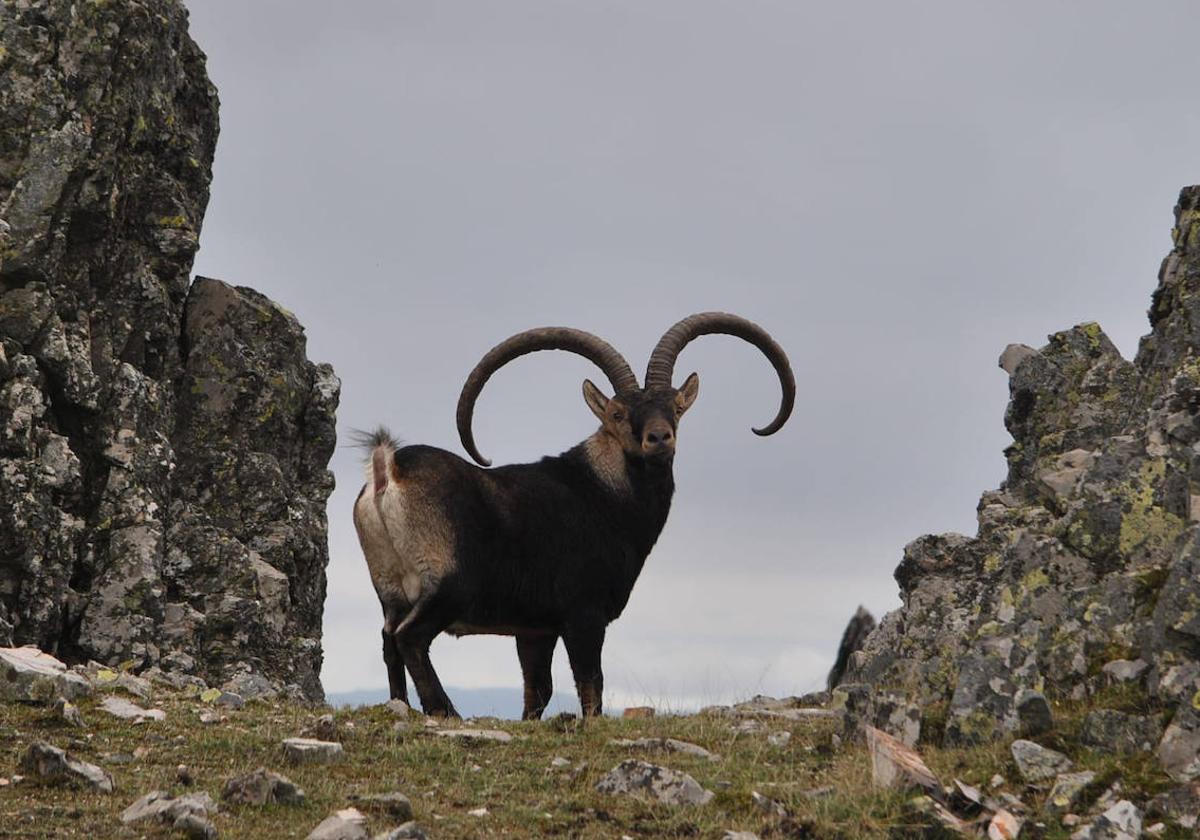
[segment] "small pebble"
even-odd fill
[[[185,786],[189,786],[193,784],[194,780],[189,768],[185,765],[181,764],[176,767],[176,778],[179,783]]]
[[[468,815],[479,818],[481,818],[486,816],[490,813],[486,807],[482,807],[468,811]]]

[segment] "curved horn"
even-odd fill
[[[466,450],[475,461],[484,466],[490,466],[491,462],[480,454],[475,444],[471,425],[475,402],[484,385],[493,373],[507,363],[523,355],[542,350],[562,350],[575,353],[589,359],[604,372],[616,394],[639,390],[637,379],[625,358],[603,339],[581,330],[563,327],[546,327],[523,331],[503,341],[488,352],[469,374],[461,392],[457,409],[457,425],[461,441]]]
[[[793,410],[796,391],[795,379],[785,352],[768,333],[756,324],[739,316],[720,312],[710,312],[691,315],[672,326],[662,337],[652,352],[647,366],[645,382],[647,389],[654,387],[672,387],[672,377],[677,357],[688,343],[699,336],[711,334],[726,334],[738,337],[756,346],[770,361],[779,377],[782,393],[781,403],[776,417],[765,427],[752,429],[753,433],[763,436],[773,434],[783,426]]]

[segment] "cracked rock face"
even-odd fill
[[[60,0],[0,4],[0,259],[0,542],[0,645],[34,644],[63,658],[191,670],[213,683],[255,673],[313,699],[320,698],[320,636],[327,556],[324,504],[333,484],[326,465],[333,450],[338,381],[329,367],[308,362],[303,331],[293,315],[254,291],[207,279],[188,282],[207,200],[218,125],[216,92],[206,76],[204,55],[187,35],[187,14],[179,0],[145,0],[79,4]]]
[[[1123,359],[1098,325],[1089,322],[1052,335],[1040,350],[1013,344],[999,360],[1009,375],[1010,400],[1004,419],[1014,441],[1006,451],[1009,475],[1000,489],[984,493],[978,506],[978,534],[923,536],[907,546],[896,574],[904,606],[886,617],[852,659],[847,680],[905,689],[920,703],[944,703],[947,710],[946,739],[973,744],[1020,731],[1019,697],[1042,691],[1050,700],[1089,697],[1117,680],[1141,689],[1153,706],[1179,710],[1164,757],[1179,778],[1190,778],[1200,763],[1185,725],[1200,699],[1200,472],[1200,186],[1183,189],[1175,210],[1174,247],[1163,263],[1149,313],[1152,328],[1133,362]],[[1161,735],[1155,726],[1110,715],[1093,720],[1096,739],[1124,734],[1123,748],[1144,750]]]

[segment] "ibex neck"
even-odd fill
[[[621,494],[628,494],[632,489],[626,456],[619,442],[610,435],[600,429],[581,444],[585,460],[599,481],[615,492]]]

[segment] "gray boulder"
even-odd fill
[[[1072,763],[1068,757],[1061,753],[1027,740],[1019,739],[1012,743],[1011,752],[1022,778],[1029,782],[1035,782],[1055,777],[1070,770]]]
[[[402,823],[406,823],[412,820],[413,812],[411,801],[407,796],[398,792],[356,795],[349,797],[355,806],[368,811],[385,815]]]
[[[1185,782],[1200,778],[1200,713],[1191,701],[1181,705],[1162,737],[1157,749],[1157,755],[1162,766],[1171,777],[1180,782]]]
[[[1130,714],[1108,709],[1099,709],[1088,712],[1080,739],[1085,745],[1126,755],[1138,752],[1153,750],[1163,734],[1161,726],[1156,718]]]
[[[1096,778],[1095,773],[1090,771],[1073,773],[1064,773],[1057,776],[1045,802],[1044,809],[1048,814],[1059,815],[1076,810],[1082,803],[1082,796],[1085,790]]]
[[[131,824],[143,821],[155,821],[174,825],[180,818],[193,816],[205,819],[219,812],[218,806],[206,792],[192,793],[177,797],[160,790],[154,790],[142,796],[123,811],[121,819],[124,824]]]
[[[22,756],[20,767],[26,774],[53,782],[77,784],[102,792],[111,793],[114,788],[113,778],[108,772],[93,764],[75,759],[63,750],[43,742],[33,742]]]
[[[31,645],[14,648],[0,648],[0,700],[13,700],[25,702],[46,702],[60,697],[68,700],[91,694],[91,684],[80,675],[67,670],[66,665],[54,657]]]
[[[715,796],[711,791],[706,790],[690,775],[646,762],[632,759],[621,762],[598,782],[595,789],[603,793],[632,795],[671,805],[705,805]]]
[[[222,800],[236,804],[262,806],[273,803],[292,805],[304,804],[306,794],[288,778],[265,768],[260,768],[255,771],[228,779],[225,783],[222,794]]]

